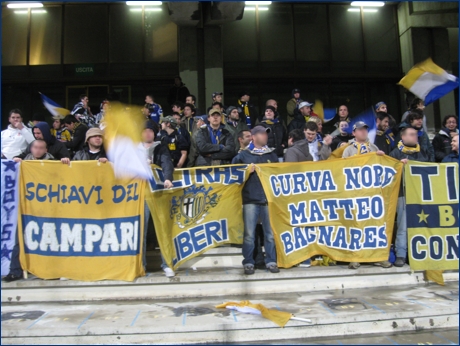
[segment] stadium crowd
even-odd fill
[[[378,102],[374,107],[375,121],[377,126],[375,140],[369,141],[369,124],[358,120],[349,130],[350,116],[346,105],[337,105],[337,113],[334,119],[326,123],[314,112],[314,103],[304,100],[299,89],[292,90],[291,98],[284,108],[279,107],[276,100],[267,100],[264,110],[260,114],[250,100],[250,95],[244,91],[239,94],[237,105],[224,106],[222,92],[213,92],[212,97],[213,102],[203,115],[198,109],[195,96],[191,94],[177,76],[168,97],[169,109],[165,109],[155,101],[154,95],[146,95],[145,104],[140,111],[145,115],[146,123],[139,148],[144,151],[148,162],[163,167],[166,188],[172,187],[174,168],[236,164],[252,164],[272,162],[326,161],[334,152],[334,157],[348,157],[375,152],[379,155],[388,155],[405,163],[409,160],[428,162],[458,162],[458,116],[446,115],[442,122],[442,128],[431,141],[427,133],[423,99],[414,98],[408,110],[402,116],[399,125],[389,113],[385,102]],[[97,114],[92,113],[87,95],[81,95],[79,101],[67,116],[54,116],[51,127],[41,116],[35,116],[26,126],[23,122],[23,114],[18,108],[9,112],[9,127],[1,132],[1,147],[2,159],[25,160],[60,160],[64,165],[76,160],[97,160],[102,163],[108,162],[104,146],[104,115],[110,107],[110,97],[103,101]],[[253,171],[243,189],[244,240],[242,246],[244,273],[250,276],[256,269],[267,269],[274,274],[278,272],[274,239],[269,220],[267,200],[258,177]],[[397,230],[394,242],[396,257],[394,265],[400,267],[407,262],[407,233],[404,192],[401,185],[397,209]],[[9,282],[23,278],[16,248],[12,261],[10,272],[4,279]],[[144,266],[146,266],[147,228],[150,213],[146,205],[146,217],[144,237]],[[163,262],[162,267],[167,276],[174,276],[174,271]],[[389,260],[373,264],[387,269],[393,265]],[[309,268],[312,261],[308,260],[298,265]],[[360,263],[349,263],[350,270],[358,268]]]

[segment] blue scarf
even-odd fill
[[[387,139],[388,139],[390,143],[389,143],[392,148],[395,146],[395,139],[394,134],[391,128],[389,128],[385,131],[385,135]]]
[[[260,148],[255,148],[254,144],[255,143],[251,142],[250,143],[248,146],[248,150],[249,150],[255,153],[262,154],[270,150],[269,149],[269,148],[266,144],[264,147]]]
[[[222,130],[220,126],[218,130],[214,130],[209,124],[208,127],[208,132],[209,132],[212,143],[213,144],[219,144],[220,138],[222,134]]]

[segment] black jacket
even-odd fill
[[[179,133],[177,129],[169,135],[165,130],[161,130],[158,137],[159,141],[165,145],[169,149],[170,155],[172,159],[174,167],[176,167],[181,158],[182,154],[181,151],[188,151],[190,146],[184,136]],[[186,131],[184,128],[183,130],[185,133]]]
[[[283,157],[284,153],[284,148],[287,147],[287,134],[285,129],[281,122],[276,122],[271,124],[267,122],[265,118],[259,125],[260,125],[266,128],[270,128],[272,130],[268,134],[268,144],[267,142],[268,147],[275,148],[275,152],[278,157]]]
[[[257,173],[251,173],[242,190],[243,204],[267,204],[267,199]],[[233,157],[232,164],[248,164],[255,163],[253,164],[268,163],[279,162],[278,157],[272,149],[263,154],[254,153],[254,152],[248,149],[241,151],[234,159]]]
[[[89,147],[85,146],[83,149],[76,152],[72,160],[74,161],[85,160],[98,160],[101,158],[107,158],[107,156],[103,146],[102,146],[100,150],[97,154],[93,154],[89,152]]]
[[[381,133],[383,134],[377,134],[375,138],[374,144],[382,151],[386,154],[384,155],[389,155],[393,148],[391,145],[391,141],[390,140],[385,133]]]
[[[303,132],[304,126],[306,123],[305,117],[300,113],[299,113],[295,115],[294,118],[289,124],[287,130],[288,135],[292,130],[297,129],[301,129]]]
[[[258,112],[254,105],[250,103],[248,103],[249,116],[251,124],[251,127],[252,129],[255,125],[259,117]],[[246,116],[244,112],[244,107],[245,103],[240,104],[240,102],[238,102],[237,106],[236,106],[238,110],[240,119],[244,119],[246,122]]]
[[[444,128],[440,130],[438,134],[436,134],[432,141],[432,145],[434,149],[436,162],[442,162],[443,158],[450,154],[452,152],[452,148],[451,144],[452,138],[450,135],[450,130]]]
[[[65,146],[73,152],[76,152],[84,148],[86,137],[86,132],[88,131],[88,127],[85,125],[81,123],[76,123],[75,128],[73,132],[72,140],[68,142],[64,142]]]
[[[149,149],[147,154],[150,161],[154,164],[162,168],[164,179],[172,181],[173,179],[174,166],[172,160],[168,147],[163,144],[159,141],[155,141]]]
[[[348,135],[348,134],[346,135],[338,135],[333,138],[331,145],[331,151],[333,151],[337,149],[341,144],[342,143],[347,143],[354,138],[352,135]]]
[[[178,101],[185,103],[186,97],[190,95],[190,93],[188,89],[183,82],[178,88],[176,85],[173,85],[169,92],[167,99],[170,106],[175,102]]]
[[[59,160],[63,158],[69,158],[70,154],[63,142],[58,141],[55,137],[51,135],[50,128],[48,124],[44,122],[41,122],[36,124],[33,128],[38,128],[42,132],[44,139],[47,143],[48,153],[52,155],[54,159]],[[23,159],[30,153],[30,143],[26,150],[22,153],[16,157]]]
[[[195,141],[198,154],[195,164],[195,166],[211,166],[213,161],[220,161],[220,164],[226,164],[230,163],[235,154],[235,143],[232,134],[221,125],[222,134],[218,144],[213,144],[209,132],[209,126],[198,129],[195,137]]]

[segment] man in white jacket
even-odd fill
[[[10,124],[7,129],[1,132],[1,150],[2,158],[11,159],[16,156],[22,153],[26,149],[29,144],[35,140],[30,128],[27,128],[22,121],[22,112],[18,109],[14,109],[9,112],[9,120]]]

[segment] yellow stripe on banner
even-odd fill
[[[434,63],[430,57],[424,61],[420,63],[415,65],[397,84],[405,87],[406,89],[410,89],[413,85],[420,77],[422,75],[427,72],[438,75],[445,73],[443,69]]]
[[[443,275],[443,270],[426,270],[425,273],[425,277],[427,281],[431,281],[435,282],[440,285],[444,286],[445,285]]]

